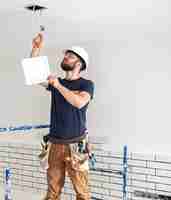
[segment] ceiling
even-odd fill
[[[16,14],[23,14],[23,16],[28,15],[26,10],[23,8],[26,6],[34,3],[45,6],[49,9],[43,12],[43,15],[49,17],[61,17],[69,20],[80,21],[78,22],[88,21],[100,23],[115,23],[120,24],[125,23],[138,23],[136,22],[143,23],[148,21],[146,20],[150,20],[150,17],[161,16],[168,16],[169,12],[169,0],[110,0],[85,0],[87,1],[79,0],[64,0],[60,1],[54,0],[6,0],[1,4],[0,9],[1,13],[5,13],[12,12]]]
[[[168,10],[171,8],[171,3],[167,0],[99,0],[63,0],[61,1],[53,0],[4,0],[0,7],[1,38],[0,37],[1,46],[6,45],[13,45],[17,48],[17,43],[25,45],[35,33],[39,31],[39,25],[41,24],[45,25],[46,30],[47,44],[51,46],[63,43],[69,43],[70,40],[84,43],[88,41],[94,42],[97,41],[106,42],[122,40],[126,40],[130,37],[134,38],[134,34],[138,35],[142,35],[146,32],[154,33],[165,32],[165,33],[169,31],[171,17]],[[34,14],[23,7],[35,3],[48,8],[48,9],[42,12],[41,16],[38,14]],[[6,43],[7,36],[10,42]]]

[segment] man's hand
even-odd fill
[[[32,44],[32,48],[31,55],[29,56],[34,57],[39,56],[40,51],[43,46],[43,35],[40,33],[33,39]]]
[[[58,78],[55,77],[57,76],[50,74],[52,75],[49,75],[47,79],[49,84],[57,88],[59,84],[59,82]]]
[[[40,33],[33,39],[32,44],[32,48],[38,48],[39,49],[43,47],[43,35]]]

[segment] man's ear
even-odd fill
[[[81,71],[82,66],[82,62],[81,61],[77,61],[76,63],[76,67],[79,67]]]
[[[77,66],[81,67],[82,65],[81,61],[77,61],[76,64]]]

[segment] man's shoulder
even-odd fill
[[[83,77],[81,77],[81,81],[84,83],[85,83],[93,84],[94,86],[94,81],[93,81],[89,79],[87,79]]]

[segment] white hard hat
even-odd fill
[[[71,51],[73,52],[80,57],[83,62],[84,66],[83,67],[84,70],[88,65],[88,61],[89,59],[88,54],[84,48],[77,46],[73,46],[70,48],[66,49],[66,51],[64,52]]]

